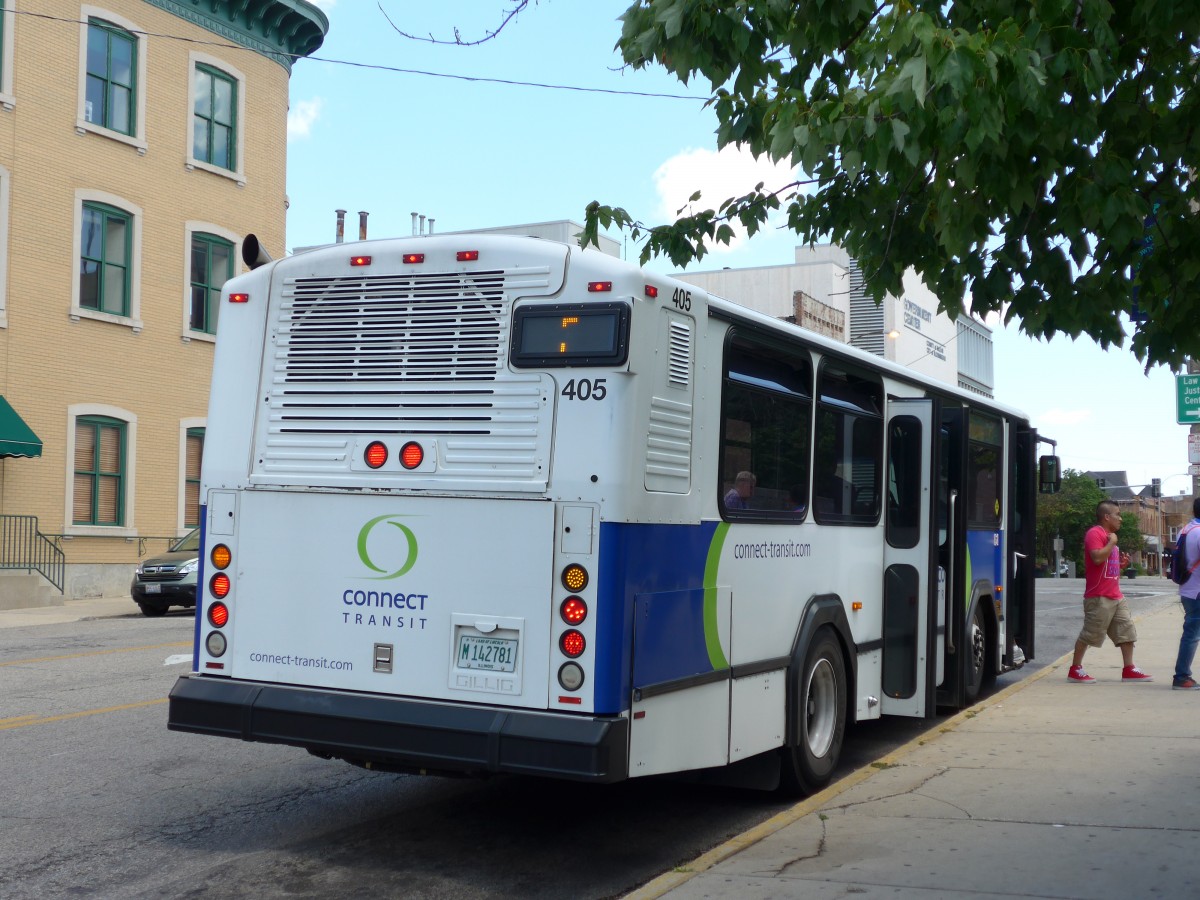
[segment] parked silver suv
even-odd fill
[[[135,570],[131,586],[131,596],[146,616],[155,617],[164,615],[170,606],[194,607],[196,603],[197,571],[199,564],[199,529],[195,529],[172,545],[167,553],[150,558],[139,564]]]

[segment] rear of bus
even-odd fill
[[[620,461],[597,451],[597,434],[620,446],[627,425],[603,410],[620,410],[637,269],[596,253],[542,240],[474,235],[443,235],[335,245],[269,263],[229,282],[223,293],[203,465],[204,538],[193,673],[180,679],[170,695],[170,729],[292,745],[364,766],[404,771],[533,773],[606,783],[628,776],[628,724],[616,666],[598,653],[597,583],[601,501],[620,480]],[[566,385],[546,370],[563,356],[585,367],[568,389],[618,403],[558,403]],[[574,461],[554,472],[555,457]]]

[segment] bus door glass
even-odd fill
[[[933,511],[934,477],[934,401],[929,399],[892,400],[888,407],[885,508],[885,539],[883,587],[883,643],[881,712],[894,715],[925,716],[934,713],[934,680],[936,676],[938,603],[935,517]]]
[[[957,652],[956,636],[962,633],[962,614],[953,598],[962,596],[962,584],[965,550],[965,525],[963,492],[962,488],[964,411],[961,406],[947,404],[941,409],[937,458],[937,495],[935,503],[938,547],[937,551],[939,604],[938,609],[938,643],[936,683],[941,687],[946,679],[945,662]]]

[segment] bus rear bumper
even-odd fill
[[[466,774],[503,773],[549,776],[599,783],[617,782],[628,777],[628,720],[620,717],[551,714],[503,708],[471,706],[207,677],[194,674],[180,677],[170,693],[168,729],[302,747],[318,755],[339,758],[365,767]]]

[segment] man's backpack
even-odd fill
[[[1187,581],[1191,574],[1200,564],[1200,560],[1189,562],[1186,553],[1186,536],[1195,525],[1189,524],[1180,531],[1170,562],[1169,575],[1173,582],[1180,585]]]

